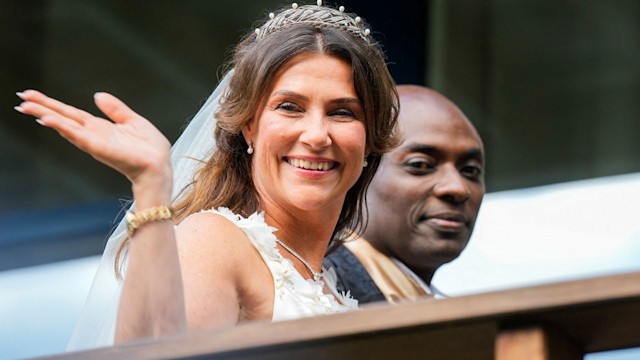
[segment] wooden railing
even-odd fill
[[[337,315],[274,323],[252,323],[221,331],[202,331],[186,335],[132,343],[89,351],[63,354],[51,358],[80,359],[100,359],[107,358],[130,359],[173,358],[256,359],[450,359],[460,360],[469,359],[528,360],[559,359],[566,360],[581,359],[584,353],[640,346],[640,272],[457,297],[440,300],[425,300],[420,302],[395,306],[379,304],[358,311]]]

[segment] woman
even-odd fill
[[[55,129],[70,142],[125,175],[131,181],[136,210],[127,215],[129,240],[119,240],[127,249],[126,273],[118,306],[115,336],[108,325],[91,324],[107,331],[97,336],[122,341],[175,333],[189,329],[220,328],[255,319],[278,320],[338,312],[355,307],[351,299],[335,292],[334,283],[321,268],[322,260],[332,238],[338,238],[343,230],[361,227],[364,194],[382,155],[396,145],[397,95],[380,49],[360,20],[338,10],[320,5],[316,6],[293,6],[274,15],[237,45],[230,71],[202,111],[185,132],[203,135],[216,117],[215,141],[181,140],[171,164],[169,142],[155,127],[110,94],[95,94],[96,106],[114,122],[101,119],[32,90],[17,94],[25,101],[16,110],[36,117],[41,124]],[[192,158],[201,158],[217,145],[215,151],[194,174]],[[118,270],[124,246],[117,246],[115,260]],[[93,293],[102,291],[100,273],[94,283]],[[172,208],[172,191],[180,190]],[[185,177],[195,179],[183,188]],[[105,316],[95,310],[86,316]]]

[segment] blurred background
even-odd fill
[[[478,129],[487,149],[487,194],[470,246],[460,258],[437,273],[433,283],[453,295],[574,278],[640,270],[640,228],[637,207],[640,201],[640,2],[634,0],[481,0],[400,0],[392,2],[346,1],[339,3],[367,20],[387,53],[390,71],[398,83],[423,84],[437,89],[458,104]],[[97,114],[91,95],[98,91],[111,91],[156,125],[173,141],[218,83],[224,61],[232,48],[255,21],[287,2],[267,0],[2,0],[0,10],[0,360],[64,352],[110,229],[121,215],[122,202],[131,197],[126,179],[66,143],[50,130],[11,109],[21,101],[13,93],[32,87]],[[638,359],[640,351],[631,351],[589,356],[594,359]]]

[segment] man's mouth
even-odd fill
[[[467,218],[463,215],[459,213],[440,213],[436,214],[424,214],[420,216],[419,221],[427,223],[428,225],[437,229],[437,230],[449,232],[457,232],[462,230],[467,227],[468,222]]]

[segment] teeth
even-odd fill
[[[333,162],[316,162],[307,160],[297,159],[289,159],[288,162],[292,166],[304,169],[311,170],[317,170],[322,171],[331,169],[333,166]]]

